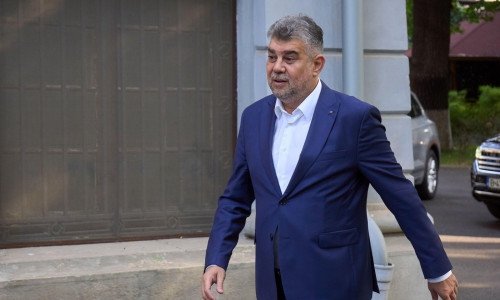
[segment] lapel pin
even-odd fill
[[[333,111],[329,111],[329,114],[333,114]]]

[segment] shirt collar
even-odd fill
[[[321,80],[319,80],[315,88],[306,98],[294,111],[291,115],[301,112],[306,120],[311,120],[313,116],[316,105],[318,101],[322,86]],[[283,106],[282,102],[277,98],[276,100],[274,112],[279,120],[283,113],[287,113]]]

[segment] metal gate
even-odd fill
[[[116,0],[34,0],[16,1],[0,0],[0,247],[27,244],[81,242],[162,236],[203,234],[209,231],[218,196],[222,191],[230,172],[234,131],[234,57],[234,1],[172,0]]]

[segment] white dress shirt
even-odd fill
[[[277,119],[275,125],[275,130],[272,151],[274,166],[282,193],[284,193],[289,183],[298,161],[307,136],[316,105],[321,91],[322,85],[320,80],[316,87],[302,103],[290,114],[284,109],[281,100],[276,99],[275,112]]]

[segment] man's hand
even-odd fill
[[[219,294],[223,294],[223,282],[225,278],[226,273],[224,269],[218,266],[210,266],[205,272],[201,280],[202,296],[203,300],[216,300],[211,291],[211,287],[215,282],[217,286],[216,289]]]
[[[438,295],[443,300],[456,300],[458,291],[458,282],[455,276],[452,273],[447,279],[441,282],[433,283],[428,283],[428,287],[431,293],[433,300],[438,300]]]

